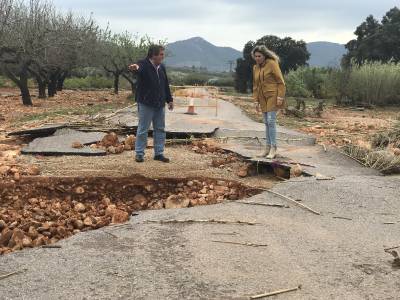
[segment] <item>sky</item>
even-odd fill
[[[256,40],[262,36],[271,34],[281,37],[289,36],[295,39],[301,39],[307,42],[322,41],[345,43],[354,38],[353,33],[356,27],[364,21],[367,16],[371,14],[380,20],[387,11],[395,6],[400,7],[400,0],[338,0],[334,1],[312,0],[281,0],[277,1],[249,0],[167,0],[161,1],[153,0],[147,1],[127,0],[54,0],[55,6],[63,11],[72,11],[79,15],[87,16],[92,15],[102,27],[108,26],[115,32],[121,32],[128,31],[135,34],[148,35],[156,40],[164,40],[171,42],[199,36],[218,46],[228,46],[240,50],[248,40]]]

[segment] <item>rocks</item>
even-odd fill
[[[145,209],[180,208],[218,203],[227,199],[236,200],[251,192],[246,192],[246,188],[237,183],[223,180],[205,179],[198,180],[194,179],[182,181],[176,180],[157,180],[153,181],[133,178],[104,179],[94,178],[63,179],[61,180],[41,177],[33,180],[22,177],[21,182],[3,186],[0,181],[1,198],[6,200],[0,203],[0,255],[24,248],[51,244],[75,234],[109,225],[127,222],[132,212]],[[19,171],[10,169],[9,173]]]
[[[0,166],[0,176],[6,176],[10,170],[12,168],[8,166]]]
[[[6,229],[7,225],[5,221],[0,219],[0,233],[5,227]]]
[[[111,146],[115,146],[114,147],[118,146],[119,142],[119,141],[118,137],[116,133],[112,132],[105,135],[101,141],[101,145],[107,148]]]
[[[302,167],[299,164],[295,165],[295,166],[291,168],[290,172],[290,176],[293,177],[299,177],[303,174],[303,170]]]
[[[134,134],[127,137],[123,143],[120,142],[117,135],[114,133],[109,133],[103,137],[102,141],[97,144],[94,144],[89,147],[93,148],[97,148],[101,149],[106,150],[108,154],[119,154],[124,152],[125,151],[129,151],[134,149],[135,138]]]
[[[84,204],[80,203],[78,203],[74,206],[74,210],[77,212],[81,213],[85,212],[86,208]]]
[[[190,203],[190,199],[187,198],[183,196],[175,195],[170,195],[166,200],[164,204],[165,208],[168,209],[184,208],[188,207]]]
[[[127,136],[127,137],[124,142],[124,149],[128,151],[130,150],[134,150],[135,148],[136,137],[134,135],[131,135]]]
[[[115,224],[124,223],[128,221],[129,219],[129,214],[126,212],[119,209],[116,209],[113,211],[111,223]]]
[[[141,208],[143,208],[147,207],[148,202],[149,202],[147,198],[142,194],[138,194],[134,196],[133,199],[134,204],[136,204]],[[136,205],[134,206],[137,207]]]
[[[86,217],[83,222],[83,223],[85,226],[89,226],[89,227],[93,225],[93,222],[91,218],[90,217]]]
[[[23,240],[25,237],[25,235],[23,231],[19,229],[15,229],[12,231],[12,235],[9,241],[8,246],[10,248],[18,247],[20,250],[23,246]]]
[[[72,143],[71,147],[76,149],[80,149],[84,147],[84,145],[79,142],[76,141]]]
[[[107,148],[107,152],[112,154],[116,154],[116,147],[112,146],[110,146]]]
[[[85,189],[83,187],[79,186],[75,188],[75,193],[81,195],[85,193]]]
[[[14,232],[8,229],[4,229],[1,234],[0,237],[0,248],[1,246],[5,247],[7,246]]]
[[[37,166],[31,165],[33,166],[29,166],[27,169],[26,173],[31,176],[36,176],[40,174],[40,170]]]
[[[400,156],[400,148],[395,148],[393,151],[394,155],[399,156]]]
[[[76,219],[74,219],[72,223],[72,224],[75,229],[79,229],[80,230],[84,227],[84,223],[80,220]]]
[[[237,176],[243,178],[248,176],[249,174],[249,166],[247,165],[240,167],[237,173]]]

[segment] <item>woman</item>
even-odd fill
[[[263,45],[258,45],[253,49],[252,54],[253,59],[257,62],[253,69],[253,96],[256,103],[256,108],[258,112],[262,111],[264,118],[264,122],[266,126],[266,149],[257,157],[265,157],[269,159],[275,159],[277,150],[276,135],[276,119],[277,111],[283,108],[285,103],[284,99],[286,90],[282,73],[279,66],[279,57],[273,52]]]

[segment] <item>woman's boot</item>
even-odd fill
[[[262,152],[258,155],[256,156],[259,157],[267,157],[265,156],[269,155],[271,148],[271,146],[270,145],[266,145],[264,151]]]
[[[268,155],[267,156],[268,159],[274,159],[276,157],[277,151],[277,146],[272,146]]]

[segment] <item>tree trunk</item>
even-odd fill
[[[38,88],[39,96],[37,96],[41,99],[43,99],[47,98],[46,89],[47,85],[46,82],[43,81],[37,82],[38,84]]]
[[[32,106],[33,104],[31,98],[30,92],[28,86],[28,75],[25,71],[21,73],[19,83],[18,85],[20,89],[21,93],[22,99],[23,104],[27,106]]]
[[[130,83],[131,87],[132,95],[134,96],[136,92],[136,80],[123,73],[122,76]]]
[[[134,96],[136,92],[136,83],[132,82],[130,82],[132,94],[132,96]]]
[[[33,104],[31,98],[30,92],[28,86],[28,71],[24,66],[22,70],[19,74],[18,73],[19,78],[12,72],[6,67],[4,69],[7,76],[9,78],[19,87],[21,94],[23,104],[27,106],[32,106]]]
[[[67,72],[63,72],[60,76],[57,81],[57,91],[62,91],[64,86],[64,82],[68,75]]]
[[[57,93],[57,77],[53,76],[52,76],[48,84],[48,96],[50,97],[54,97]]]
[[[119,92],[119,84],[120,74],[118,73],[114,73],[114,94],[118,94]]]

